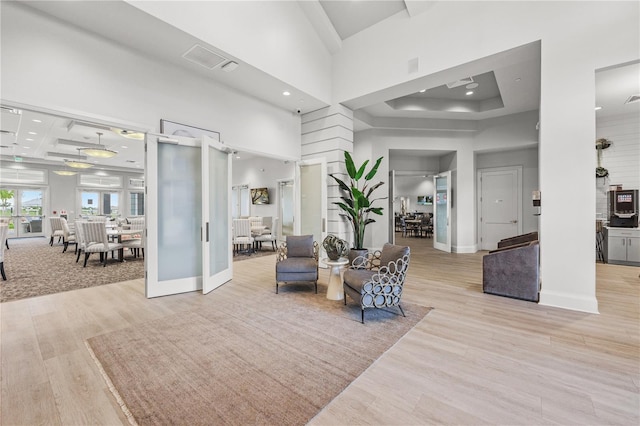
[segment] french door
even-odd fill
[[[433,240],[434,248],[440,250],[447,252],[451,252],[451,222],[450,218],[451,214],[451,171],[446,171],[434,177],[434,197],[435,201],[434,216],[434,238]]]
[[[21,237],[44,236],[44,195],[46,191],[42,188],[32,188],[0,187],[0,216],[8,222],[8,238]]]
[[[199,139],[149,134],[147,138],[146,160],[147,204],[147,252],[146,297],[154,297],[200,290],[205,294],[232,279],[231,228],[230,224],[231,208],[231,160],[221,143],[205,136]]]

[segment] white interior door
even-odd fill
[[[327,201],[327,172],[326,161],[323,159],[315,159],[302,161],[297,163],[296,174],[298,200],[295,204],[299,213],[294,216],[300,219],[294,222],[294,228],[297,235],[307,235],[312,234],[320,246],[326,235]]]
[[[230,206],[229,185],[230,167],[227,154],[219,155],[219,144],[209,139],[200,139],[148,134],[146,144],[147,220],[146,281],[145,285],[147,298],[215,288],[217,282],[230,276],[230,244],[215,244],[219,241],[230,241]],[[212,207],[212,203],[218,203],[216,197],[225,195],[220,205]],[[209,241],[207,241],[207,219],[209,223]],[[228,181],[219,185],[217,179]],[[205,276],[206,288],[202,285]]]
[[[232,279],[231,225],[231,173],[232,167],[231,156],[224,151],[221,143],[204,135],[201,147],[201,155],[203,175],[202,196],[202,228],[203,277],[202,290],[204,294],[209,292]]]
[[[478,171],[479,205],[479,224],[480,244],[482,250],[492,250],[497,248],[497,242],[501,239],[517,235],[522,233],[522,218],[520,182],[520,171],[517,167],[505,169],[483,170]]]
[[[451,215],[451,171],[446,171],[434,177],[434,201],[435,205],[434,212],[434,236],[433,240],[434,248],[451,253],[451,225],[450,221]]]

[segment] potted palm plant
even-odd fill
[[[378,215],[382,215],[383,207],[374,207],[373,203],[379,200],[385,199],[388,197],[378,198],[372,198],[372,193],[385,182],[379,182],[374,184],[370,182],[376,174],[383,157],[378,158],[373,167],[365,174],[369,160],[364,161],[357,169],[350,154],[346,151],[344,152],[346,169],[349,179],[345,182],[334,174],[329,174],[338,184],[344,194],[341,198],[342,202],[335,202],[343,212],[341,216],[346,217],[352,227],[353,233],[352,248],[349,254],[350,260],[359,255],[366,254],[367,250],[364,247],[364,242],[365,230],[368,225],[376,221],[370,217],[371,213]]]

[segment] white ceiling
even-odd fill
[[[349,101],[344,104],[355,111],[355,131],[376,127],[389,128],[425,128],[426,119],[437,120],[444,128],[465,129],[464,123],[538,109],[540,94],[540,44],[536,42],[397,85]],[[295,111],[302,100],[308,112],[325,106],[322,102],[292,88],[292,96],[282,97],[283,82],[243,63],[233,72],[224,72],[218,66],[210,70],[184,59],[182,55],[197,43],[203,46],[228,60],[236,59],[167,24],[152,17],[122,1],[55,2],[22,2],[70,24],[98,34],[139,53],[182,68],[201,76],[212,79],[287,110]],[[54,144],[58,138],[94,142],[97,137],[93,129],[83,133],[68,132],[68,120],[57,117],[40,117],[45,124],[38,127],[49,130],[47,134],[41,133],[31,120],[37,116],[25,110],[22,115],[20,130],[15,137],[2,136],[0,152],[3,156],[45,157],[53,148],[71,154],[75,148]],[[397,13],[428,13],[428,1],[418,2],[398,0],[382,1],[334,1],[320,0],[320,4],[337,33],[344,39]],[[640,102],[624,106],[624,102],[631,94],[640,94],[640,64],[600,70],[596,75],[597,105],[603,106],[599,116],[629,112],[640,112]],[[120,153],[115,159],[105,160],[115,167],[131,167],[142,160],[141,143],[124,148],[123,137],[104,133],[103,142]],[[477,105],[499,96],[503,106],[488,109],[470,107],[464,86],[454,89],[445,88],[447,83],[469,77],[477,78],[480,86],[473,90]],[[468,102],[466,108],[446,108],[454,101]],[[491,82],[483,81],[485,74],[491,74],[495,79]],[[27,136],[29,131],[39,133],[35,139]]]
[[[353,1],[351,0],[340,1],[332,0],[320,0],[320,4],[328,17],[339,36],[343,40],[387,18],[399,12],[407,10],[405,4],[404,0]]]
[[[614,115],[634,113],[640,115],[640,102],[625,104],[625,102],[630,96],[635,95],[640,96],[640,62],[636,62],[607,68],[596,72],[596,107],[602,107],[602,109],[596,111],[597,117],[605,117]]]

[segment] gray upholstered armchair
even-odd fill
[[[364,309],[369,308],[379,308],[397,306],[404,317],[405,315],[400,305],[400,301],[410,259],[410,248],[406,246],[400,246],[386,243],[381,252],[379,251],[355,258],[352,263],[351,267],[344,272],[343,286],[345,297],[345,306],[347,294],[361,305],[361,321],[364,325]]]
[[[501,240],[498,244],[498,249],[491,251],[483,257],[483,292],[491,294],[537,302],[539,297],[539,254],[538,233],[534,232]]]
[[[291,282],[310,281],[314,282],[316,294],[317,292],[319,245],[313,239],[313,235],[305,235],[303,236],[286,236],[286,242],[281,244],[277,251],[276,258],[276,294],[278,291],[280,282]]]

